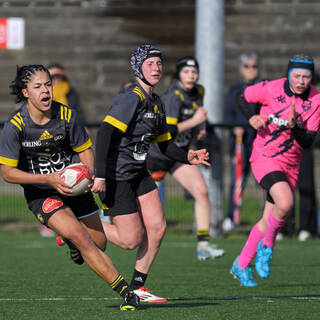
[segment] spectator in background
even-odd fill
[[[80,99],[79,95],[76,90],[72,87],[68,78],[67,73],[65,69],[61,64],[57,63],[50,63],[47,68],[49,71],[52,78],[53,92],[53,99],[58,102],[71,107],[77,110],[79,117],[80,122],[81,121],[82,125],[85,125],[87,121],[85,115]],[[87,127],[86,129],[87,133],[88,133]]]
[[[230,158],[234,159],[235,156],[236,140],[242,143],[243,156],[242,181],[241,187],[243,191],[250,168],[249,158],[250,158],[252,144],[255,137],[255,131],[252,127],[248,127],[248,121],[240,111],[236,104],[236,94],[243,91],[247,86],[252,85],[261,81],[259,77],[259,60],[258,55],[254,52],[240,54],[239,61],[240,82],[233,85],[229,88],[225,101],[224,116],[225,122],[231,125],[238,125],[230,128],[230,135],[229,148]],[[227,216],[224,221],[222,226],[224,231],[231,231],[234,227],[234,211],[237,205],[234,201],[235,179],[235,161],[231,161],[231,165],[229,198]],[[250,107],[254,113],[257,113],[260,106],[257,104],[251,103]]]

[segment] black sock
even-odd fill
[[[198,242],[203,241],[208,241],[209,239],[209,230],[207,229],[199,229],[201,230],[197,230],[197,238]]]
[[[147,278],[148,274],[145,274],[140,272],[135,269],[134,270],[133,276],[131,281],[130,286],[133,289],[131,290],[135,290],[141,287],[142,286],[144,286],[144,284]]]
[[[121,275],[119,274],[118,276],[110,285],[113,290],[119,293],[122,297],[126,295],[131,289],[127,283]]]

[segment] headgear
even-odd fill
[[[182,68],[187,67],[185,66],[191,67],[195,67],[199,73],[199,65],[197,59],[192,56],[186,56],[184,57],[179,59],[176,63],[176,72],[175,77],[178,79],[180,79],[179,75]]]
[[[142,65],[145,60],[151,57],[158,57],[162,60],[163,60],[163,56],[160,50],[154,46],[149,44],[145,44],[147,45],[142,45],[140,46],[132,53],[130,61],[131,67],[135,76],[139,78],[148,85],[152,86],[151,85],[144,77],[143,73],[142,72]]]

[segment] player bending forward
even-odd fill
[[[10,87],[17,103],[23,102],[22,106],[8,118],[0,137],[0,154],[1,174],[5,181],[22,185],[29,208],[40,222],[70,241],[77,247],[87,265],[124,299],[120,307],[121,310],[135,310],[139,304],[139,299],[113,265],[111,260],[104,252],[106,245],[106,239],[98,213],[98,209],[91,192],[75,197],[70,197],[71,189],[60,179],[60,175],[69,164],[81,161],[94,172],[94,158],[91,148],[92,144],[84,129],[79,123],[75,110],[56,102],[52,101],[52,84],[48,70],[41,65],[28,65],[17,68],[16,76]]]

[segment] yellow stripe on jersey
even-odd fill
[[[22,129],[20,125],[13,119],[12,119],[9,121],[19,129],[19,131],[22,131]]]
[[[172,137],[170,133],[171,132],[167,132],[157,137],[152,143],[157,143],[167,141],[172,139]]]
[[[23,119],[19,111],[13,118],[21,125],[19,126],[25,126],[24,120]]]
[[[118,129],[123,132],[126,132],[128,125],[124,123],[109,115],[105,117],[103,121],[110,124]]]
[[[198,91],[201,96],[204,96],[204,92],[205,90],[203,86],[198,84],[197,87],[198,87]]]
[[[184,101],[184,97],[182,93],[178,90],[175,90],[174,93],[179,96],[180,100],[183,101]]]
[[[170,125],[177,125],[178,121],[178,118],[170,117],[166,117],[166,123]]]
[[[65,120],[69,123],[71,118],[72,112],[71,108],[66,107],[68,106],[60,105],[60,116],[61,120]]]
[[[196,109],[194,110],[198,109],[199,106],[198,106],[196,102],[193,102],[192,105],[193,109]]]
[[[139,95],[141,101],[142,101],[146,98],[144,94],[138,86],[136,86],[133,90],[133,92],[137,94],[138,95]]]
[[[92,142],[90,138],[85,142],[85,143],[80,146],[76,147],[73,148],[74,151],[78,153],[79,153],[91,147],[92,146]]]
[[[18,160],[14,159],[7,158],[3,157],[0,156],[0,164],[9,165],[7,166],[16,167],[18,166]]]

